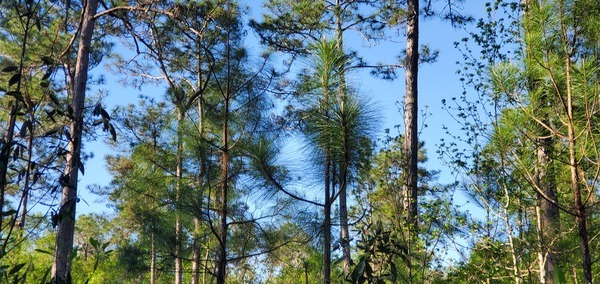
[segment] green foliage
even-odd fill
[[[399,279],[396,259],[402,259],[402,265],[410,265],[408,248],[402,242],[396,231],[386,228],[380,220],[373,222],[367,222],[365,226],[361,229],[360,238],[357,244],[357,248],[359,252],[358,262],[349,277],[348,281],[352,283],[385,283],[388,281],[395,282]]]

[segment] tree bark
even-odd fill
[[[15,100],[14,104],[10,107],[9,119],[8,124],[5,135],[3,140],[2,147],[0,154],[0,232],[3,227],[3,218],[6,188],[7,182],[8,164],[9,164],[13,141],[14,131],[16,120],[16,114],[19,109],[19,102]]]
[[[227,257],[227,233],[228,227],[227,220],[228,210],[227,206],[228,194],[228,139],[228,125],[227,121],[228,101],[226,98],[224,113],[225,111],[222,133],[222,143],[221,166],[221,198],[220,219],[219,242],[220,248],[217,271],[217,284],[225,284]]]
[[[191,283],[193,284],[197,284],[199,283],[199,279],[200,259],[201,258],[200,253],[200,245],[199,241],[200,229],[200,220],[198,217],[194,217],[194,229],[193,248],[192,271]]]
[[[349,240],[350,242],[348,219],[347,196],[348,171],[350,166],[349,144],[349,134],[346,130],[346,125],[347,121],[343,118],[342,122],[344,130],[342,134],[343,152],[343,157],[342,174],[340,184],[339,200],[340,222],[340,243],[342,248],[343,258],[343,274],[346,278],[350,273],[352,263]],[[334,11],[336,22],[336,32],[338,52],[343,53],[343,36],[341,8],[340,0],[336,0]],[[345,73],[345,66],[342,66],[340,77],[342,109],[343,114],[345,112],[344,105],[347,99],[347,91]]]
[[[21,108],[19,101],[15,99],[10,107],[9,114],[8,123],[5,134],[0,149],[0,232],[3,228],[4,209],[5,197],[7,181],[8,167],[13,143],[13,139],[17,113]],[[27,16],[22,42],[19,68],[18,72],[22,77],[25,57],[27,49],[27,42],[29,34],[30,23],[32,18],[31,16]],[[21,92],[22,79],[19,79],[17,83],[16,92]]]
[[[347,194],[348,172],[350,165],[349,158],[350,160],[348,134],[344,123],[343,144],[344,157],[340,188],[339,200],[340,220],[340,239],[343,255],[343,269],[344,277],[347,277],[350,273],[352,262],[350,248],[350,241],[348,220],[347,199]]]
[[[565,59],[566,63],[566,85],[567,93],[568,139],[569,163],[571,182],[571,187],[573,192],[575,216],[578,229],[578,233],[580,240],[580,245],[583,271],[584,275],[584,283],[589,284],[593,283],[592,265],[589,246],[589,238],[587,228],[587,213],[581,197],[581,181],[579,175],[579,168],[576,153],[576,140],[573,110],[573,97],[571,89],[571,60],[568,55]]]
[[[98,4],[98,0],[89,0],[85,4],[75,70],[73,96],[71,106],[73,109],[73,116],[70,128],[71,138],[69,142],[67,158],[67,163],[64,174],[61,178],[66,183],[63,188],[62,193],[61,206],[58,213],[58,228],[55,249],[55,254],[52,269],[52,283],[57,284],[71,283],[70,271],[71,267],[71,261],[70,256],[73,246],[74,230],[77,196],[78,174],[78,169],[81,162],[80,157],[83,126],[83,118],[85,95],[89,64],[89,57],[91,42],[95,21],[93,17],[97,10]]]
[[[219,236],[218,235],[220,249],[217,267],[217,284],[225,284],[227,260],[227,235],[228,227],[227,218],[228,214],[229,164],[229,141],[228,137],[229,131],[228,124],[231,93],[231,68],[230,64],[231,48],[228,36],[226,50],[227,48],[227,86],[223,95],[224,99],[224,106],[222,117],[223,121],[221,137],[221,160],[220,171],[221,169],[220,184],[221,194]]]
[[[183,126],[182,125],[184,116],[182,106],[178,105],[177,128],[176,170],[176,194],[175,203],[176,213],[175,236],[175,284],[182,284],[182,265],[181,250],[182,228],[180,212],[179,207],[181,191],[182,170],[182,159],[183,151],[182,134],[183,136],[182,130]]]
[[[156,265],[156,249],[155,238],[154,227],[151,233],[151,258],[150,271],[151,269],[150,276],[150,284],[155,284],[156,282],[156,270],[157,272]]]
[[[554,255],[554,244],[559,228],[560,218],[558,207],[553,203],[558,203],[556,192],[556,185],[554,171],[554,165],[552,160],[554,140],[551,131],[539,124],[537,126],[535,180],[536,185],[544,194],[548,199],[540,195],[538,196],[540,213],[538,217],[540,250],[540,283],[546,283],[550,284],[554,283],[554,268],[557,264],[558,259]],[[550,125],[549,113],[546,106],[548,105],[548,96],[544,91],[535,103],[536,109],[542,113],[541,123],[546,125]],[[528,86],[528,92],[531,94],[537,91],[540,86],[538,78],[529,77],[527,82]],[[523,11],[523,19],[526,23],[529,16],[532,3],[527,0],[521,0]],[[526,46],[526,56],[531,57],[535,56],[531,47]],[[527,26],[525,26],[525,31],[527,34]]]
[[[324,283],[327,284],[331,283],[331,208],[332,204],[331,197],[331,175],[330,170],[331,166],[330,155],[328,150],[326,150],[325,157],[325,170],[324,174],[325,182],[325,195],[324,218],[323,224],[324,236],[324,242],[323,246],[324,252]]]
[[[540,229],[542,233],[540,240],[543,258],[543,268],[544,274],[541,283],[554,284],[554,268],[557,264],[558,259],[555,256],[555,243],[559,228],[559,209],[551,202],[558,202],[556,194],[556,187],[554,179],[554,168],[551,160],[553,140],[550,135],[549,131],[542,127],[539,128],[542,134],[538,139],[536,154],[537,161],[536,166],[536,177],[538,185],[543,192],[550,200],[543,197],[539,196],[541,215]],[[545,119],[546,123],[549,120]]]
[[[25,228],[26,223],[27,211],[27,207],[29,195],[29,191],[31,186],[34,181],[31,180],[32,162],[33,143],[34,135],[33,136],[34,130],[34,122],[31,122],[28,131],[27,156],[26,171],[23,192],[20,209],[20,215],[18,224],[21,230]]]
[[[403,193],[405,197],[405,202],[404,206],[408,214],[408,221],[416,231],[418,224],[418,190],[417,186],[418,164],[418,130],[417,126],[418,110],[418,92],[419,30],[419,0],[407,0],[407,11],[408,15],[407,24],[407,38],[405,68],[406,83],[405,106],[404,120],[405,124],[404,146],[405,160],[405,181],[403,187]]]

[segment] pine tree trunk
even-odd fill
[[[209,259],[210,253],[210,240],[207,245],[205,256],[203,269],[202,284],[207,284],[207,280],[208,272],[209,261],[213,262]]]
[[[554,141],[552,134],[547,128],[542,125],[537,125],[536,152],[535,181],[537,186],[545,196],[539,195],[538,199],[540,204],[539,208],[541,211],[538,215],[540,250],[539,254],[540,268],[540,283],[546,283],[550,284],[554,283],[554,267],[558,265],[556,257],[554,255],[554,244],[559,228],[559,208],[552,203],[558,203],[552,156]],[[542,113],[541,123],[550,126],[549,114],[546,106],[548,102],[548,98],[546,93],[542,93],[536,104],[536,109]],[[539,87],[538,78],[527,78],[528,82],[528,93],[533,94]],[[530,14],[531,4],[528,0],[521,0],[523,10],[523,18],[525,22]],[[526,46],[526,54],[529,58],[535,56],[530,46]],[[527,34],[527,26],[525,31]]]
[[[29,195],[29,190],[32,184],[31,176],[32,166],[32,153],[33,143],[34,123],[31,123],[28,131],[29,131],[27,147],[27,159],[25,179],[23,192],[20,209],[20,215],[18,224],[21,230],[25,228],[26,219],[27,211],[27,207]]]
[[[343,274],[346,278],[350,273],[352,263],[349,240],[350,240],[348,221],[347,194],[348,171],[350,166],[348,132],[344,131],[342,134],[342,141],[344,149],[344,156],[342,173],[339,196],[340,226],[340,240],[343,256]],[[338,52],[343,53],[343,37],[341,8],[341,4],[340,0],[336,0],[335,7],[336,29],[336,33],[338,48]],[[341,70],[340,78],[341,82],[342,108],[342,113],[347,97],[347,91],[345,74],[345,70]],[[346,122],[344,119],[342,123],[345,130]]]
[[[350,270],[352,265],[352,261],[350,253],[350,241],[348,220],[347,201],[347,193],[348,173],[350,161],[348,136],[349,135],[346,130],[343,134],[344,162],[342,173],[339,199],[340,221],[340,239],[343,255],[343,269],[344,277],[346,277],[350,274]]]
[[[576,221],[578,228],[578,233],[580,240],[580,244],[583,270],[584,274],[584,283],[588,284],[592,284],[592,279],[591,260],[589,246],[589,238],[587,230],[587,217],[584,205],[581,198],[581,182],[579,176],[578,162],[576,155],[576,141],[573,108],[573,95],[571,89],[571,60],[568,56],[565,59],[567,103],[567,116],[568,120],[567,124],[568,138],[569,163],[571,183],[571,188],[573,192],[574,206]]]
[[[199,234],[200,236],[200,220],[198,217],[194,217],[194,228],[193,249],[192,272],[191,284],[197,284],[199,283],[199,279],[200,259],[201,258],[200,253]]]
[[[571,69],[571,58],[567,55],[565,59],[566,88],[567,98],[567,113],[568,123],[567,127],[568,135],[569,164],[571,177],[571,188],[573,192],[575,216],[578,229],[578,233],[580,240],[580,245],[583,271],[585,284],[591,284],[593,278],[592,269],[592,265],[589,246],[589,237],[587,229],[587,213],[581,197],[581,190],[582,182],[579,175],[579,167],[576,150],[576,145],[575,124],[573,110],[573,101]],[[566,31],[563,36],[566,38]]]
[[[536,229],[538,240],[538,249],[537,253],[539,270],[540,284],[546,283],[545,278],[546,280],[546,262],[544,254],[543,242],[542,219],[542,215],[540,206],[535,206],[536,220],[536,225],[537,225]]]
[[[21,108],[19,101],[15,99],[11,105],[9,112],[8,123],[4,137],[0,147],[0,231],[2,231],[3,227],[4,207],[7,182],[8,167],[12,150],[14,133],[17,113]],[[27,16],[23,37],[19,68],[18,72],[22,75],[23,73],[23,69],[27,48],[27,42],[29,34],[29,29],[32,18],[31,16]],[[16,91],[21,93],[21,85],[22,79],[19,79],[17,83]],[[5,241],[4,248],[7,243],[7,241]]]
[[[405,174],[405,182],[403,186],[403,193],[405,197],[405,208],[408,212],[408,220],[416,232],[418,221],[418,190],[417,186],[418,164],[418,138],[417,134],[418,102],[418,89],[419,31],[419,0],[408,0],[407,5],[407,11],[408,15],[407,24],[407,42],[405,66],[406,83],[405,106],[404,120],[405,124],[404,147],[406,167]]]
[[[180,212],[179,207],[181,191],[182,171],[183,163],[182,159],[183,151],[182,134],[183,113],[182,106],[178,106],[177,127],[176,171],[176,191],[175,206],[176,210],[175,239],[175,284],[182,284],[182,263],[181,252],[182,228]]]
[[[81,143],[83,128],[83,116],[86,86],[88,73],[90,48],[95,22],[94,18],[98,5],[98,0],[88,0],[84,8],[84,11],[75,70],[73,95],[71,107],[73,108],[73,120],[70,127],[71,137],[69,144],[67,158],[67,163],[64,174],[64,178],[60,178],[66,182],[63,188],[62,193],[61,206],[58,215],[58,228],[56,240],[55,253],[52,269],[52,283],[57,284],[71,283],[70,273],[71,265],[70,255],[73,248],[73,244],[77,193],[78,171],[80,160]]]
[[[3,228],[3,220],[4,212],[3,208],[5,201],[5,197],[7,181],[8,164],[9,164],[13,141],[14,131],[16,120],[16,114],[19,109],[19,102],[15,100],[14,104],[10,107],[9,119],[7,127],[3,141],[2,146],[0,153],[0,230],[4,229]]]
[[[217,284],[225,284],[227,257],[227,232],[228,228],[227,219],[228,210],[227,206],[228,192],[228,158],[227,119],[226,117],[223,125],[222,136],[223,134],[222,143],[221,168],[221,198],[220,219],[219,242],[220,248],[217,271]],[[227,112],[228,107],[226,101],[225,112]]]
[[[156,270],[157,272],[156,265],[156,249],[155,238],[154,227],[151,233],[151,251],[150,278],[150,284],[156,284]]]
[[[551,160],[551,155],[553,140],[550,136],[549,131],[542,131],[543,135],[538,138],[536,172],[536,177],[538,185],[546,197],[539,196],[541,219],[541,246],[544,263],[543,264],[543,280],[540,282],[550,284],[554,283],[554,268],[557,264],[557,259],[554,252],[555,243],[559,228],[559,208],[551,202],[558,202],[556,194],[556,186],[554,180],[554,171],[553,164]],[[542,126],[539,130],[543,130]]]
[[[228,69],[227,76],[227,85],[224,96],[223,124],[222,126],[221,165],[220,188],[221,192],[220,216],[219,245],[220,249],[217,267],[217,284],[225,284],[227,260],[227,235],[228,227],[227,218],[228,214],[229,164],[229,142],[228,138],[229,130],[228,125],[230,101],[231,97],[231,78],[228,77],[231,75],[229,62],[227,62]],[[230,51],[229,41],[227,44],[227,53],[231,52]]]
[[[325,156],[325,170],[324,174],[325,182],[324,180],[325,188],[325,199],[323,228],[324,232],[324,242],[323,246],[324,252],[324,283],[327,284],[331,283],[331,208],[332,204],[331,197],[331,174],[330,172],[331,164],[329,151],[326,151]]]

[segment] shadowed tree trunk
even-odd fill
[[[417,203],[418,193],[417,189],[418,159],[418,138],[417,134],[418,98],[418,90],[419,30],[419,0],[408,0],[407,5],[407,11],[408,15],[407,24],[407,40],[405,65],[406,85],[404,123],[405,121],[404,147],[406,168],[405,173],[405,182],[403,186],[403,192],[405,200],[404,206],[408,214],[408,221],[412,224],[415,232],[418,224],[418,212]]]
[[[324,242],[323,246],[324,252],[324,283],[327,284],[331,283],[331,208],[332,204],[331,195],[331,174],[330,172],[331,164],[329,151],[326,151],[325,158],[325,168],[324,175],[325,195],[324,218],[323,224],[324,236]]]
[[[68,145],[67,164],[65,170],[64,175],[60,178],[63,186],[61,204],[58,214],[58,228],[55,249],[55,254],[52,269],[52,283],[57,284],[71,283],[70,273],[71,265],[70,255],[73,248],[75,217],[77,197],[78,171],[81,162],[80,158],[82,134],[83,130],[83,117],[86,87],[88,74],[90,47],[95,21],[93,17],[97,10],[98,4],[98,0],[88,0],[85,4],[79,42],[74,78],[71,106],[73,110],[73,116],[70,128],[71,138]]]
[[[540,245],[540,283],[554,283],[554,268],[557,264],[556,261],[554,245],[559,226],[559,208],[552,203],[558,203],[556,192],[556,186],[552,158],[554,141],[552,132],[542,125],[537,124],[536,155],[535,180],[536,184],[545,196],[539,195],[540,211],[538,217]],[[542,92],[538,100],[534,102],[538,110],[542,112],[541,123],[545,125],[550,125],[549,115],[547,106],[549,98],[546,92]],[[530,12],[531,5],[538,5],[532,0],[522,0],[523,16],[525,24],[525,34],[528,30],[527,23]],[[536,92],[540,85],[539,80],[533,74],[529,74],[527,80],[529,94]],[[528,46],[526,46],[526,56],[531,58],[535,56],[534,51]]]

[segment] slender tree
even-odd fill
[[[404,105],[405,111],[404,118],[405,132],[404,136],[405,140],[403,144],[405,148],[406,170],[405,169],[406,180],[403,186],[403,193],[406,199],[404,207],[409,213],[408,221],[416,228],[418,224],[418,216],[417,199],[418,191],[417,187],[418,161],[417,159],[418,155],[418,91],[419,37],[419,0],[407,0],[407,31],[406,54],[406,62],[405,66],[406,78],[405,102]]]
[[[90,50],[95,21],[94,16],[98,7],[98,0],[90,0],[85,3],[82,17],[80,32],[81,36],[79,42],[74,77],[74,82],[72,82],[72,98],[71,107],[73,111],[72,121],[70,127],[71,138],[69,142],[69,152],[67,155],[67,164],[64,175],[60,178],[64,181],[63,193],[61,201],[61,205],[58,215],[59,220],[56,243],[55,256],[52,271],[52,282],[57,284],[70,283],[71,252],[73,248],[74,227],[77,197],[78,171],[82,167],[81,154],[81,146],[83,130],[83,118],[86,87],[88,74]]]
[[[536,159],[537,159],[535,176],[536,182],[536,186],[540,188],[543,194],[539,194],[540,214],[537,218],[539,219],[541,235],[540,244],[540,283],[554,283],[554,268],[559,266],[558,259],[556,255],[556,242],[559,231],[559,225],[560,219],[557,198],[553,156],[554,156],[554,136],[552,131],[542,125],[550,125],[550,110],[547,106],[550,102],[547,91],[542,89],[542,82],[543,78],[539,78],[540,72],[536,69],[535,64],[536,58],[540,58],[540,54],[541,50],[535,50],[527,44],[525,54],[525,60],[533,68],[527,68],[527,88],[529,93],[541,93],[535,104],[537,109],[541,112],[541,124],[538,124],[538,138],[536,138]],[[521,3],[523,11],[523,24],[526,38],[533,36],[537,33],[535,24],[531,24],[534,20],[529,18],[531,10],[537,10],[539,3],[536,1],[529,1],[523,0]]]

